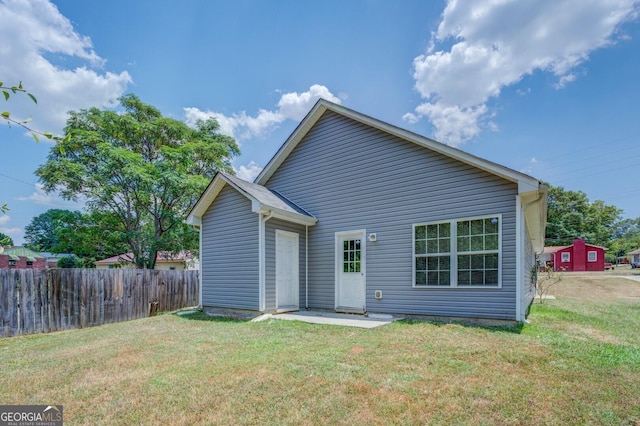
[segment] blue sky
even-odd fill
[[[83,2],[72,0],[0,0],[0,79],[5,85],[20,82],[38,98],[37,106],[18,94],[0,107],[19,118],[32,117],[31,127],[61,133],[68,111],[91,107],[112,108],[123,93],[134,93],[166,115],[189,122],[203,116],[216,116],[224,132],[236,136],[243,153],[233,162],[239,176],[252,180],[320,96],[358,111],[568,189],[585,191],[591,200],[599,199],[624,209],[624,217],[640,218],[640,186],[638,180],[640,153],[640,25],[638,0],[531,0],[401,1],[361,0],[316,2],[297,0],[170,1],[154,0]],[[33,172],[45,160],[51,145],[44,141],[37,143],[19,127],[0,126],[0,202],[8,202],[11,210],[0,218],[0,230],[22,244],[24,228],[34,217],[50,208],[81,209],[82,202],[69,202],[42,191]]]

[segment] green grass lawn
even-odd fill
[[[591,424],[640,425],[640,283],[619,279],[585,279],[567,277],[557,287],[557,299],[533,307],[529,325],[512,330],[419,322],[398,322],[371,330],[274,320],[256,323],[233,321],[206,321],[170,315],[66,332],[0,339],[0,404],[64,404],[65,424],[485,424]]]

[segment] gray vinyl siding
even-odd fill
[[[305,226],[291,223],[277,219],[269,219],[265,225],[265,303],[266,311],[272,311],[276,309],[275,255],[275,236],[276,230],[282,230],[297,233],[299,236],[299,282],[300,286],[299,297],[299,306],[304,309],[305,305]]]
[[[251,211],[251,201],[226,184],[202,218],[202,234],[203,241],[201,257],[202,289],[202,306],[207,307],[219,307],[236,309],[259,310],[259,260],[258,253],[259,231],[259,219],[257,214]]]
[[[377,242],[366,242],[366,311],[426,315],[515,319],[516,294],[515,215],[517,185],[494,175],[329,111],[316,124],[269,179],[265,186],[283,193],[292,201],[318,218],[318,224],[309,228],[309,307],[333,309],[335,301],[335,232],[364,229],[377,234]],[[469,289],[461,288],[413,288],[412,224],[487,215],[502,214],[502,288]],[[374,290],[382,290],[383,298],[379,301],[374,298]]]

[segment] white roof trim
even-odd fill
[[[321,98],[314,106],[253,182],[264,185],[308,132],[322,116],[328,110],[412,142],[449,157],[463,162],[519,184],[519,193],[539,189],[540,181],[532,177],[436,141],[352,110],[343,106],[330,102]]]
[[[295,211],[286,211],[287,207],[285,202],[281,200],[284,207],[283,209],[265,202],[252,195],[239,184],[235,180],[240,178],[228,176],[224,173],[218,172],[214,177],[195,205],[189,213],[185,222],[190,225],[197,226],[202,226],[202,217],[221,191],[225,185],[229,185],[241,194],[251,201],[252,211],[256,213],[266,213],[271,212],[273,216],[291,222],[306,225],[313,225],[318,221],[315,217],[302,214]],[[275,197],[268,189],[262,188]],[[248,185],[257,185],[247,182],[245,183]]]

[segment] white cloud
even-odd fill
[[[96,71],[104,66],[106,61],[93,50],[91,40],[75,31],[70,21],[59,12],[56,6],[46,0],[6,0],[0,4],[0,40],[11,40],[0,48],[0,74],[5,85],[16,85],[21,81],[26,89],[38,99],[37,106],[22,94],[14,94],[9,101],[12,116],[23,119],[32,116],[33,120],[30,124],[33,128],[60,133],[65,123],[68,111],[95,106],[100,107],[114,106],[132,79],[126,71],[118,73]],[[80,65],[70,70],[48,60],[54,57],[72,61]]]
[[[320,97],[335,103],[341,103],[341,99],[332,94],[328,88],[322,85],[315,84],[310,87],[308,91],[300,93],[292,92],[283,94],[277,104],[277,109],[273,110],[260,109],[255,116],[250,116],[244,111],[228,116],[218,112],[201,110],[193,107],[184,108],[187,124],[193,125],[198,119],[216,118],[220,126],[220,131],[225,134],[240,139],[246,139],[256,137],[264,137],[274,130],[278,125],[286,120],[300,121]]]
[[[35,190],[31,195],[24,197],[17,197],[17,200],[22,201],[30,201],[36,204],[50,207],[54,207],[68,209],[80,209],[84,207],[84,199],[80,199],[77,201],[71,201],[63,199],[56,195],[56,193],[46,193],[43,188],[42,184],[37,183],[35,186]]]
[[[242,165],[236,171],[236,175],[240,178],[247,181],[252,182],[258,175],[263,169],[263,168],[259,166],[256,162],[250,161],[246,166]]]
[[[589,54],[594,50],[614,43],[620,24],[638,17],[638,0],[449,0],[443,14],[437,31],[432,34],[430,46],[426,53],[413,59],[415,88],[425,101],[414,110],[418,114],[408,113],[402,118],[414,124],[420,117],[427,117],[435,128],[435,137],[455,147],[472,138],[482,130],[482,119],[488,112],[486,104],[490,98],[498,96],[503,88],[517,83],[526,75],[538,70],[554,74],[557,78],[556,88],[561,88],[577,78],[573,70],[588,59]],[[438,43],[453,43],[448,50],[436,50]]]
[[[15,240],[17,237],[21,236],[22,230],[21,228],[13,227],[7,227],[11,219],[9,215],[5,214],[0,216],[0,232],[10,237]]]

